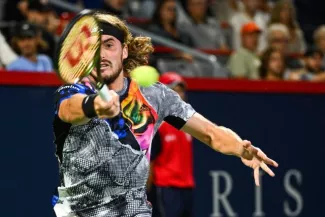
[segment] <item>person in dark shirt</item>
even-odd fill
[[[192,46],[193,44],[190,37],[187,33],[180,31],[176,26],[176,4],[175,0],[164,0],[159,2],[154,13],[152,18],[151,23],[148,28],[148,30],[158,35],[174,41],[188,46]],[[192,62],[194,58],[189,54],[182,52],[176,51],[172,53],[172,57],[180,58]],[[165,57],[164,54],[158,55],[160,54],[155,54],[155,57]],[[158,46],[161,44],[157,43],[154,45]]]
[[[35,0],[28,4],[27,20],[28,22],[33,24],[37,26],[39,31],[40,44],[39,48],[39,52],[47,55],[53,59],[55,55],[54,53],[56,45],[56,41],[55,40],[54,35],[47,30],[48,25],[48,13],[52,10],[50,6],[46,4],[41,3],[39,0]]]

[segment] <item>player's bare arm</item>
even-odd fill
[[[215,150],[224,154],[240,157],[242,161],[245,165],[254,169],[254,177],[256,185],[259,185],[259,168],[261,168],[271,176],[275,175],[267,165],[268,164],[275,167],[279,166],[276,162],[266,156],[260,149],[253,146],[250,142],[246,140],[242,140],[236,133],[229,129],[221,126],[217,126],[199,114],[197,113],[191,117],[183,127],[182,130],[190,134],[202,142],[208,145]]]
[[[108,102],[106,102],[97,95],[92,96],[88,96],[83,94],[76,94],[69,98],[62,101],[60,105],[58,114],[60,119],[67,123],[76,124],[82,124],[86,123],[90,120],[89,113],[93,113],[100,118],[110,118],[114,117],[118,115],[120,111],[119,97],[114,90],[110,90],[109,93],[111,96],[111,100]]]

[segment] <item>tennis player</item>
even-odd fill
[[[159,126],[164,121],[196,138],[220,153],[239,157],[245,165],[254,169],[255,181],[258,185],[258,174],[260,167],[273,177],[274,175],[266,164],[277,166],[276,162],[270,159],[259,149],[253,146],[249,141],[243,140],[231,130],[214,124],[195,111],[192,106],[181,100],[177,93],[160,83],[155,84],[146,88],[138,86],[129,76],[130,71],[140,65],[147,64],[148,56],[153,50],[150,38],[146,37],[133,37],[124,22],[114,16],[107,14],[97,14],[102,32],[101,63],[101,73],[105,82],[109,86],[112,100],[105,103],[96,93],[90,78],[78,84],[61,86],[55,93],[55,116],[53,125],[62,181],[62,186],[58,188],[60,198],[56,205],[63,209],[56,209],[58,216],[107,217],[151,217],[152,208],[146,197],[146,182],[148,177],[151,141]]]

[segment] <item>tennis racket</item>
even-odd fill
[[[104,83],[100,71],[100,56],[101,38],[101,34],[98,22],[94,15],[94,12],[90,10],[83,10],[71,20],[65,29],[59,41],[56,53],[56,63],[57,73],[61,80],[69,84],[73,84],[79,82],[83,78],[90,75],[96,80],[96,88],[101,98],[107,102],[110,100],[109,89]]]

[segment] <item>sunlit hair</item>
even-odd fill
[[[148,64],[148,60],[149,56],[154,50],[151,42],[151,38],[147,37],[133,37],[131,33],[126,25],[126,23],[117,17],[113,15],[99,12],[95,14],[97,18],[100,22],[105,22],[110,24],[124,32],[124,43],[128,48],[128,58],[124,60],[123,65],[123,69],[126,76],[128,76],[131,71],[135,68],[139,66]]]
[[[270,25],[268,29],[267,30],[267,37],[269,41],[272,41],[273,37],[273,32],[278,31],[282,32],[288,40],[290,38],[290,34],[288,28],[283,24],[279,23],[275,23],[271,25]]]
[[[318,42],[321,38],[325,36],[325,25],[322,25],[318,27],[314,32],[313,37],[315,42]]]

